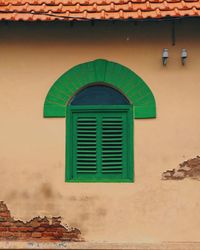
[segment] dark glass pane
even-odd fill
[[[122,94],[118,91],[110,87],[102,85],[94,85],[96,86],[91,86],[84,89],[75,95],[70,104],[73,105],[126,105],[130,104],[127,98]]]

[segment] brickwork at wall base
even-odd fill
[[[15,220],[11,215],[6,205],[3,201],[0,201],[0,241],[31,241],[36,242],[34,241],[41,242],[57,242],[74,241],[76,242],[83,241],[80,230],[76,228],[66,227],[61,224],[61,217],[52,217],[50,221],[47,217],[42,218],[38,216],[27,222],[24,222],[20,220]]]

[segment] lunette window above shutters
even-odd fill
[[[128,182],[133,181],[133,171],[132,148],[133,132],[132,123],[133,119],[132,114],[132,109],[131,105],[108,105],[95,106],[89,105],[91,106],[68,106],[68,116],[69,117],[67,128],[67,138],[68,142],[67,155],[67,181],[94,182]],[[68,131],[72,131],[69,135]]]

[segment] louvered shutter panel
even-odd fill
[[[82,176],[95,175],[97,174],[97,125],[97,119],[96,115],[93,115],[87,116],[87,114],[76,114],[75,117],[74,121],[75,135],[75,146],[74,165],[75,169],[74,170],[74,175],[78,176]]]
[[[108,174],[106,175],[113,174],[123,174],[123,168],[126,168],[126,160],[127,156],[126,153],[127,141],[126,134],[127,130],[126,117],[123,113],[121,114],[114,114],[110,113],[107,117],[103,116],[102,119],[102,153],[101,151],[102,159],[102,174]]]

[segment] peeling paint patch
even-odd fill
[[[82,237],[81,238],[81,233],[79,229],[63,226],[61,223],[61,217],[52,217],[50,221],[47,217],[42,218],[38,216],[27,222],[24,222],[20,220],[15,220],[11,215],[6,205],[3,201],[0,201],[0,241],[4,240],[25,241],[55,242],[60,241],[64,242],[65,241],[76,241],[74,242],[84,241]]]
[[[169,170],[165,171],[162,175],[162,179],[165,180],[182,180],[186,178],[190,178],[198,180],[200,180],[200,156],[196,156],[198,157],[193,158],[183,162],[184,163],[179,164],[178,168],[176,169]]]

